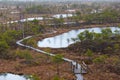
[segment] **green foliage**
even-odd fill
[[[31,61],[29,60],[33,59],[32,55],[26,51],[23,56],[23,59],[24,57],[27,61]]]
[[[114,48],[116,51],[119,50],[120,46],[119,44],[114,44]]]
[[[17,63],[14,68],[15,68],[15,70],[19,71],[23,66],[19,63]]]
[[[108,46],[108,47],[104,49],[107,51],[111,51],[112,49],[112,48]]]
[[[106,39],[111,38],[109,37],[113,35],[113,34],[110,28],[105,28],[107,29],[102,29],[101,31],[102,39]]]
[[[91,31],[85,30],[85,31],[80,33],[78,36],[79,40],[83,41],[88,40],[88,41],[97,40],[101,40],[102,38],[102,40],[106,39],[110,39],[110,38],[113,34],[110,28],[104,28],[106,29],[102,29],[101,32],[102,33],[95,33],[94,31],[90,32]]]
[[[80,33],[78,36],[78,40],[76,41],[81,41],[82,48],[86,50],[85,51],[88,49],[89,49],[95,52],[99,52],[98,51],[106,53],[111,53],[117,51],[118,51],[119,48],[119,43],[118,43],[120,39],[120,36],[119,31],[113,33],[111,29],[109,28],[104,28],[106,29],[102,29],[101,32],[102,33],[95,33],[94,31],[90,32],[91,31],[85,30],[85,31]],[[116,45],[117,43],[118,45]]]
[[[6,32],[2,34],[2,40],[6,41],[8,45],[12,45],[16,43],[16,39],[18,39],[21,34],[21,32],[20,31],[10,30],[11,31],[6,31]]]
[[[94,63],[104,63],[105,59],[106,61],[107,56],[105,55],[100,55],[100,56],[94,59],[93,60]]]
[[[49,11],[49,9],[41,6],[42,5],[36,5],[38,6],[34,5],[36,6],[32,6],[28,8],[26,8],[26,12],[28,13],[32,13],[33,15],[33,13],[37,14],[44,13],[48,13]]]
[[[29,39],[28,39],[24,41],[25,43],[31,46],[36,47],[37,45],[36,46],[37,43],[35,39],[33,38]]]
[[[85,54],[86,56],[91,57],[93,56],[93,52],[89,49],[88,49]]]
[[[20,38],[18,37],[22,34],[20,33],[22,32],[13,30],[8,30],[8,31],[1,33],[0,34],[0,54],[1,58],[8,58],[12,57],[10,51],[8,54],[8,50],[16,44],[16,40]]]
[[[119,63],[120,61],[120,60],[119,56],[113,56],[111,60],[110,60],[112,63],[112,65],[115,65]]]
[[[30,80],[42,80],[36,75],[32,75],[30,78]]]
[[[16,56],[20,58],[22,58],[29,62],[29,60],[30,62],[33,58],[29,51],[27,50],[18,50],[20,49],[16,50]]]
[[[57,70],[57,74],[59,77],[59,65],[62,61],[63,63],[63,56],[60,54],[56,54],[55,57],[54,55],[52,59],[54,63],[55,61]]]
[[[45,48],[45,50],[43,51],[50,53],[51,51],[51,49],[49,48]]]
[[[60,77],[56,75],[57,76],[54,76],[52,80],[66,80],[64,78],[60,78]]]
[[[43,32],[43,31],[45,27],[44,25],[40,25],[39,22],[39,20],[34,19],[33,21],[27,22],[24,24],[28,26],[24,27],[25,34],[35,34],[35,35]]]
[[[115,73],[119,75],[120,75],[120,56],[116,55],[118,56],[113,56],[109,58],[109,62],[107,63],[109,67],[109,69],[110,71]]]
[[[120,28],[120,24],[118,24],[119,29]]]
[[[4,41],[0,41],[0,58],[7,58],[9,54],[8,55],[8,51],[7,53],[9,47],[7,43]]]
[[[54,24],[58,25],[62,25],[64,23],[64,19],[62,18],[55,18],[53,19],[54,23]]]
[[[85,55],[89,58],[85,60],[85,63],[90,64],[92,63],[93,52],[89,49],[88,49],[85,54]]]
[[[40,5],[38,6],[34,6],[26,9],[27,12],[30,13],[37,13],[42,10],[42,6]]]
[[[78,21],[82,20],[81,12],[77,11],[71,18],[76,22],[80,22]]]
[[[39,24],[39,20],[35,19],[32,21],[35,25],[38,25]]]
[[[64,60],[62,58],[64,57],[60,54],[55,54],[57,55],[53,56],[53,62],[58,63],[58,64],[62,62]]]
[[[37,34],[42,33],[43,29],[44,31],[44,26],[42,25],[36,25],[36,24],[32,26],[31,31],[33,34]]]
[[[105,23],[118,22],[119,21],[118,17],[120,16],[118,11],[114,10],[109,10],[111,9],[107,10],[102,11],[104,12],[98,13],[88,14],[84,16],[84,20],[88,23]]]
[[[94,38],[94,34],[96,33],[92,32],[87,31],[89,30],[84,30],[86,31],[80,33],[78,36],[78,38],[82,41],[89,40],[93,40]]]
[[[81,16],[81,12],[79,11],[77,11],[76,14],[76,16]]]
[[[8,44],[4,41],[0,41],[0,52],[4,51],[6,51],[4,50],[9,48]]]
[[[116,36],[119,36],[120,32],[117,28],[115,31],[114,31]]]
[[[56,76],[51,80],[59,80],[61,79],[57,76]]]

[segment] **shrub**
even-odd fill
[[[85,54],[85,55],[89,58],[84,61],[88,64],[92,63],[92,59],[93,53],[90,49],[88,49]]]
[[[34,47],[38,46],[36,45],[37,43],[35,39],[31,38],[31,39],[24,40],[24,43]]]
[[[55,77],[51,80],[59,80],[61,79],[57,76],[53,76]]]
[[[32,75],[32,79],[35,80],[40,80],[40,78],[36,75]]]
[[[64,78],[60,78],[60,77],[56,75],[57,76],[54,76],[52,80],[66,80]]]
[[[118,44],[119,39],[118,36],[114,35],[116,34],[111,32],[113,31],[109,28],[105,28],[107,29],[103,29],[102,28],[101,33],[95,33],[94,31],[90,32],[91,31],[86,30],[83,32],[82,32],[78,35],[78,39],[79,39],[81,45],[81,49],[85,50],[89,49],[93,51],[94,52],[110,53],[111,53],[117,50],[118,52],[119,48],[119,44],[118,46],[119,42]],[[80,47],[79,45],[78,48]]]
[[[53,62],[56,63],[57,73],[58,76],[59,74],[59,67],[61,62],[62,64],[63,60],[63,56],[60,54],[55,54],[57,55],[53,56]]]
[[[115,51],[118,51],[120,47],[119,44],[114,44],[114,47]]]
[[[104,63],[106,58],[108,57],[106,55],[102,55],[94,59],[93,60],[94,63]]]
[[[89,49],[88,49],[85,54],[86,56],[91,57],[93,56],[93,52]]]
[[[7,51],[9,47],[7,43],[4,41],[0,41],[0,58],[8,58],[9,56],[8,52]]]
[[[25,59],[27,62],[31,61],[33,58],[29,51],[27,50],[18,50],[17,49],[16,54],[17,57]]]

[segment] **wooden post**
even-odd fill
[[[78,62],[76,60],[76,69],[78,69]]]
[[[74,71],[73,65],[72,62],[70,63],[72,72]]]

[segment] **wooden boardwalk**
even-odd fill
[[[63,58],[63,60],[64,60],[71,63],[72,68],[74,75],[75,73],[76,79],[77,80],[83,80],[83,75],[82,74],[87,72],[82,68],[80,64],[79,64],[73,60],[67,58]],[[54,54],[50,53],[48,53],[39,49],[37,49],[33,47],[26,45],[25,45],[21,43],[23,40],[31,38],[33,36],[29,36],[16,42],[16,44],[18,44],[20,46],[28,48],[34,50],[38,52],[52,56],[56,56]]]

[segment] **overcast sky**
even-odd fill
[[[0,0],[1,1],[120,1],[120,0]]]

